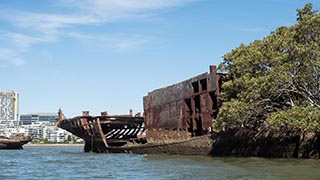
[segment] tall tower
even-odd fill
[[[18,109],[19,103],[19,95],[18,93],[14,91],[0,90],[0,128],[13,127],[17,125],[18,125],[18,121],[19,107]]]

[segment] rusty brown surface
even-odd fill
[[[77,136],[84,139],[86,143],[84,148],[85,152],[120,152],[151,153],[166,152],[182,154],[207,154],[211,147],[211,140],[207,134],[210,134],[212,124],[216,117],[218,112],[219,94],[221,85],[220,80],[221,76],[217,72],[216,66],[210,66],[210,71],[173,85],[153,91],[143,98],[144,112],[142,116],[140,112],[133,116],[132,110],[126,115],[109,115],[106,111],[101,113],[101,116],[91,117],[88,111],[84,111],[82,115],[71,119],[66,119],[60,109],[59,112],[59,118],[57,126],[67,130]]]
[[[143,98],[144,103],[145,123],[146,129],[148,130],[147,134],[147,138],[152,139],[157,139],[161,140],[168,135],[169,131],[184,132],[182,131],[188,132],[188,137],[199,136],[206,134],[211,131],[212,123],[216,117],[218,109],[219,81],[220,76],[217,73],[216,66],[210,66],[210,73],[205,73],[179,83],[163,88],[151,92]],[[153,135],[155,131],[159,135]],[[169,139],[173,137],[168,137]]]
[[[107,152],[107,148],[109,145],[116,146],[124,144],[131,139],[138,138],[144,131],[143,121],[143,117],[133,117],[131,112],[129,115],[108,115],[104,112],[99,116],[94,117],[90,116],[88,110],[80,116],[69,119],[58,119],[57,126],[64,129],[81,138],[85,140],[84,152]],[[61,110],[59,110],[60,117],[64,117],[64,116]]]
[[[186,130],[151,130],[147,132],[147,142],[150,143],[170,143],[178,141],[183,141],[188,140],[190,139],[189,132]]]
[[[10,137],[8,137],[0,136],[0,149],[23,149],[22,147],[23,145],[28,143],[32,141],[32,137],[30,136],[25,136],[18,134],[17,135]]]

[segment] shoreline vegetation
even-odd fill
[[[219,108],[218,117],[214,124],[214,131],[217,132],[213,150],[213,155],[224,156],[250,156],[283,158],[287,157],[302,158],[320,158],[320,59],[320,13],[312,8],[312,4],[308,3],[301,9],[297,9],[297,23],[291,26],[282,26],[278,28],[269,35],[261,40],[256,40],[249,44],[242,44],[225,55],[218,69],[226,73],[222,80],[221,95],[221,104]]]

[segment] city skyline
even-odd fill
[[[315,10],[320,9],[320,4],[316,0],[306,1],[272,0],[252,1],[254,0],[240,1],[183,0],[121,0],[117,1],[85,0],[81,1],[71,0],[44,1],[32,0],[27,1],[11,0],[2,0],[0,4],[0,37],[1,41],[0,50],[0,64],[1,90],[13,90],[19,93],[19,114],[27,114],[37,112],[57,112],[60,106],[67,117],[81,115],[81,111],[88,110],[94,115],[99,115],[101,111],[106,111],[110,114],[128,114],[130,108],[135,112],[143,112],[142,98],[152,91],[184,80],[199,74],[209,71],[209,65],[218,65],[222,60],[222,56],[243,43],[248,44],[254,40],[261,39],[281,26],[290,26],[296,23],[296,9],[301,8],[308,2],[312,3]]]

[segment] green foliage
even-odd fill
[[[73,140],[71,136],[72,135],[68,135],[67,140],[67,142],[71,142]]]
[[[217,121],[215,125],[216,127],[220,128],[225,126],[226,125],[233,125],[242,124],[244,119],[248,119],[250,114],[247,114],[250,110],[251,109],[250,104],[233,99],[231,101],[227,102],[225,102],[221,108],[219,110],[219,116],[224,117],[223,121]]]
[[[274,126],[283,126],[293,128],[300,128],[306,131],[315,131],[319,132],[320,130],[320,110],[319,108],[307,107],[293,107],[293,108],[286,111],[279,111],[274,113],[267,119],[268,123]]]
[[[255,41],[248,45],[242,44],[237,48],[228,53],[224,57],[224,61],[218,66],[222,70],[226,70],[229,72],[224,79],[222,90],[222,101],[224,102],[220,110],[217,124],[220,125],[224,124],[229,125],[238,122],[253,122],[264,121],[271,117],[270,122],[277,122],[276,116],[280,122],[284,116],[273,114],[277,112],[288,113],[288,115],[293,115],[295,111],[300,112],[300,108],[315,109],[320,107],[320,16],[317,12],[312,10],[312,5],[308,4],[303,8],[297,10],[297,24],[290,27],[281,27],[262,40]],[[282,124],[280,123],[271,123],[274,124]]]
[[[47,138],[42,138],[37,141],[33,141],[33,143],[44,143],[45,144],[50,143]]]

